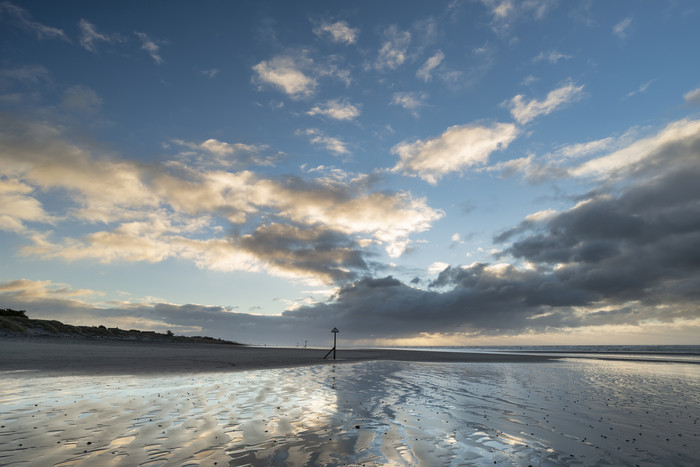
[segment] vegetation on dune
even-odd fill
[[[203,336],[176,336],[169,330],[164,334],[153,331],[127,330],[116,328],[108,328],[102,325],[98,326],[77,326],[65,324],[59,321],[51,320],[32,319],[27,316],[25,310],[0,309],[0,336],[21,337],[49,337],[98,340],[138,341],[157,342],[176,342],[228,344],[241,345],[235,342]]]

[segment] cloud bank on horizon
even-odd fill
[[[157,4],[141,8],[138,21],[127,11],[109,14],[96,7],[57,8],[49,2],[0,2],[4,60],[0,69],[0,240],[3,244],[0,307],[26,309],[32,317],[211,336],[255,343],[324,345],[329,329],[339,327],[342,337],[357,344],[586,343],[699,343],[700,325],[700,65],[691,59],[698,15],[691,2],[662,3],[575,4],[546,0],[523,3],[501,1],[388,4],[381,13],[360,2],[351,9],[334,11],[270,1],[260,5],[169,4],[170,21],[162,19]],[[186,20],[199,39],[184,33],[179,22]]]

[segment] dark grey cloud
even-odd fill
[[[241,236],[237,241],[239,247],[281,270],[324,278],[334,282],[343,282],[357,278],[358,272],[366,272],[369,268],[364,258],[367,254],[350,237],[338,232],[318,227],[311,229],[285,224],[273,223],[258,227],[253,233]]]

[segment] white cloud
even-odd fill
[[[323,132],[318,129],[312,128],[300,132],[300,133],[309,136],[310,143],[317,145],[321,145],[327,150],[337,155],[349,154],[350,153],[345,142],[336,137],[326,136]]]
[[[531,121],[538,116],[543,115],[547,115],[561,107],[569,103],[579,100],[582,96],[584,85],[576,86],[573,82],[551,91],[542,102],[535,99],[526,102],[522,95],[517,95],[505,104],[510,108],[511,115],[521,124],[525,124]]]
[[[164,61],[160,55],[160,46],[156,42],[149,38],[147,34],[140,32],[133,32],[142,42],[141,49],[146,51],[149,54],[156,64],[162,64]]]
[[[392,148],[392,153],[399,155],[401,159],[391,171],[409,174],[414,174],[434,185],[445,174],[462,170],[466,168],[485,163],[493,151],[505,149],[518,135],[518,129],[515,124],[497,123],[490,126],[485,126],[472,124],[453,126],[449,128],[440,136],[426,141],[418,140],[412,143],[402,142]]]
[[[40,299],[52,298],[59,299],[66,299],[91,296],[101,296],[105,294],[87,289],[80,289],[74,290],[70,285],[63,283],[55,283],[49,280],[44,281],[40,281],[25,279],[18,279],[0,283],[0,293],[13,295],[24,300],[32,301]]]
[[[311,63],[310,59],[303,57],[295,58],[291,56],[277,56],[268,61],[263,61],[254,66],[253,69],[257,76],[257,80],[263,83],[272,85],[285,93],[294,99],[311,96],[317,84],[315,79],[306,75],[303,69],[308,68]]]
[[[588,161],[580,165],[571,171],[572,176],[585,177],[590,176],[608,178],[615,178],[622,174],[626,174],[632,166],[636,165],[657,155],[664,149],[673,145],[689,147],[700,142],[700,120],[680,120],[670,124],[653,136],[640,139],[626,147],[616,151],[611,154]]]
[[[40,222],[44,223],[51,222],[52,218],[45,212],[40,202],[30,195],[34,189],[30,186],[17,180],[12,180],[0,179],[0,230],[16,232],[21,232],[26,229],[25,222]]]
[[[700,105],[700,88],[698,88],[688,92],[683,96],[686,103],[692,105],[697,106],[695,105]]]
[[[205,168],[210,169],[216,167],[230,167],[250,164],[261,165],[273,165],[278,155],[261,156],[261,153],[268,147],[265,145],[255,145],[240,143],[230,143],[211,138],[201,142],[195,142],[180,140],[173,140],[174,145],[183,146],[191,151],[179,152],[180,159],[190,165],[194,165],[200,168]],[[164,147],[169,147],[169,144],[165,144]]]
[[[418,109],[426,105],[425,102],[428,96],[425,92],[397,92],[392,95],[391,105],[396,105],[410,111],[416,118],[418,115]]]
[[[438,50],[437,52],[426,61],[416,73],[416,77],[426,82],[430,81],[432,77],[433,70],[440,65],[440,63],[444,60],[445,56],[442,51]]]
[[[481,0],[481,3],[488,9],[492,16],[492,29],[497,33],[503,35],[507,34],[514,23],[520,20],[532,18],[539,20],[545,17],[549,10],[556,4],[556,0],[529,0],[525,1],[503,0]]]
[[[579,143],[568,145],[557,151],[557,155],[560,155],[566,158],[576,158],[581,157],[595,153],[598,153],[610,148],[616,141],[616,139],[612,137],[608,137],[584,143]]]
[[[613,33],[622,39],[625,39],[627,36],[627,31],[632,21],[632,17],[628,17],[617,23],[613,28]]]
[[[324,22],[313,30],[314,33],[319,36],[329,36],[333,42],[351,44],[355,42],[359,33],[359,29],[350,27],[346,21],[338,21],[334,23]]]
[[[15,18],[19,26],[35,34],[37,38],[41,40],[46,39],[57,39],[69,42],[71,42],[62,29],[48,26],[33,20],[30,13],[26,10],[8,1],[0,2],[0,13],[4,13]]]
[[[428,268],[428,273],[431,274],[437,274],[441,272],[451,265],[447,263],[437,261],[439,262],[433,262]]]
[[[566,59],[570,59],[574,57],[561,53],[556,50],[551,51],[547,52],[542,51],[536,56],[532,60],[533,63],[537,63],[545,60],[555,65],[559,60]]]
[[[81,36],[79,41],[81,46],[87,50],[92,52],[96,52],[97,42],[105,42],[110,43],[120,39],[115,35],[110,35],[98,32],[96,26],[85,19],[81,19],[79,23],[79,27],[81,31]]]
[[[361,115],[358,106],[351,104],[346,100],[333,99],[327,101],[319,106],[315,106],[307,112],[307,115],[315,116],[316,115],[323,115],[338,120],[351,120]]]
[[[385,31],[386,39],[379,51],[374,65],[377,70],[383,70],[387,69],[394,70],[403,64],[407,58],[407,50],[411,40],[411,34],[407,31],[400,31],[396,26],[392,26]]]

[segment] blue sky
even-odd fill
[[[345,341],[357,344],[700,343],[700,256],[700,191],[695,181],[700,173],[700,13],[695,2],[559,2],[555,0],[414,2],[48,2],[0,1],[0,306],[25,309],[32,317],[227,338],[252,343],[325,345],[329,329],[338,326]]]

